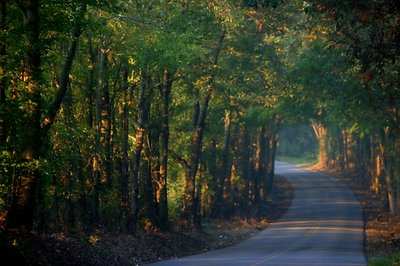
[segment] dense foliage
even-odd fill
[[[22,1],[1,1],[0,24],[0,219],[3,227],[32,229],[42,232],[78,232],[99,226],[130,233],[155,227],[167,230],[171,222],[200,227],[202,217],[230,217],[234,215],[251,215],[252,207],[269,199],[274,184],[274,163],[279,131],[282,124],[304,123],[312,125],[320,145],[320,162],[324,167],[359,168],[373,189],[387,191],[389,206],[393,213],[400,207],[399,111],[399,6],[391,1],[345,1],[338,4],[334,1],[153,1],[148,0],[116,1],[89,0],[53,1],[26,0]]]

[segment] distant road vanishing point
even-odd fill
[[[364,253],[364,237],[362,209],[353,192],[345,185],[325,175],[288,164],[276,162],[276,174],[284,177],[293,185],[295,192],[292,205],[288,211],[282,216],[280,220],[255,236],[236,245],[226,248],[181,258],[157,262],[151,265],[165,266],[180,265],[190,266],[221,265],[279,265],[310,266],[315,265],[344,266],[367,265]]]

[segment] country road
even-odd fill
[[[167,260],[152,264],[161,266],[176,265],[194,265],[198,266],[209,265],[300,265],[308,266],[313,265],[337,265],[346,266],[367,264],[363,248],[364,236],[363,227],[362,208],[352,191],[346,186],[329,177],[312,171],[299,168],[289,164],[277,162],[276,167],[276,174],[283,176],[293,185],[295,193],[292,205],[279,221],[257,235],[234,246],[227,248],[172,260]]]

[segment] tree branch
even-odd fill
[[[173,158],[185,168],[188,169],[190,169],[190,166],[188,162],[183,158],[175,152],[169,149],[170,150],[168,150],[172,158]]]
[[[69,48],[65,64],[63,70],[61,74],[60,87],[57,93],[54,101],[49,110],[44,122],[42,129],[42,135],[46,137],[47,133],[52,125],[60,108],[68,88],[69,78],[70,73],[72,69],[72,64],[75,57],[76,52],[79,38],[82,32],[83,20],[85,12],[86,12],[87,6],[86,4],[82,4],[75,22],[75,25],[72,37],[72,41]]]

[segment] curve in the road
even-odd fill
[[[295,193],[292,205],[279,221],[257,235],[234,246],[227,248],[177,259],[163,261],[153,264],[161,266],[178,265],[198,266],[213,265],[305,265],[358,266],[367,265],[363,247],[364,237],[362,209],[353,192],[345,185],[325,175],[312,171],[296,167],[291,164],[276,162],[276,174],[284,177],[293,185]]]

